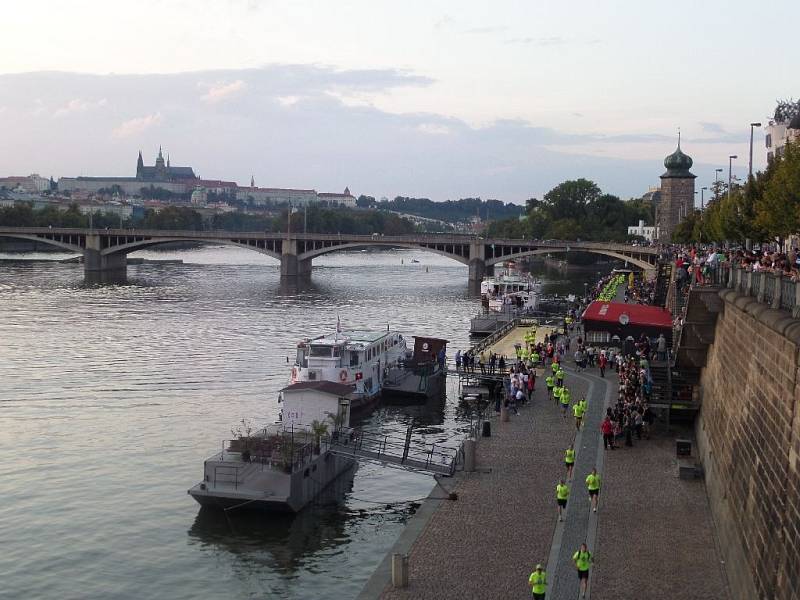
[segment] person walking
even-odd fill
[[[586,483],[589,494],[593,512],[597,512],[597,504],[598,502],[601,484],[600,477],[597,472],[596,468],[593,468],[591,472],[586,479]]]
[[[567,479],[570,480],[572,479],[573,472],[575,461],[576,452],[572,443],[565,451],[565,463],[567,475]]]
[[[604,378],[606,366],[607,364],[607,358],[604,352],[602,352],[600,356],[598,364],[599,364],[600,374],[600,376]]]
[[[556,379],[558,383],[558,384],[563,386],[564,382],[565,373],[563,369],[559,363],[559,366],[556,375]]]
[[[557,509],[559,521],[563,521],[563,513],[565,509],[570,492],[570,489],[562,478],[556,488]]]
[[[588,550],[587,544],[584,541],[581,545],[579,550],[574,553],[572,559],[577,569],[579,578],[581,595],[585,598],[588,585],[589,573],[590,566],[593,562],[593,556]]]
[[[614,450],[613,425],[610,415],[607,414],[602,422],[600,427],[601,431],[603,437],[604,449],[609,450]]]
[[[546,594],[547,580],[546,573],[541,564],[537,564],[535,569],[529,577],[528,583],[532,588],[532,595],[535,600],[544,600]]]

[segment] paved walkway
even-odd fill
[[[526,326],[517,326],[495,343],[487,349],[487,356],[490,351],[504,356],[508,359],[516,356],[515,349],[515,344],[524,345],[524,336],[529,332],[531,328]],[[554,329],[552,326],[546,326],[540,325],[536,331],[536,342],[544,341],[545,335],[550,335]]]
[[[719,559],[703,482],[678,480],[673,437],[664,435],[636,443],[635,447],[604,451],[598,426],[609,398],[616,398],[616,377],[613,372],[604,380],[591,373],[568,371],[566,382],[576,398],[588,393],[589,409],[584,429],[576,436],[573,417],[562,418],[554,401],[546,401],[544,387],[538,384],[533,405],[524,407],[509,423],[493,422],[492,438],[480,440],[477,453],[479,472],[464,475],[455,488],[459,500],[442,502],[409,551],[410,588],[400,590],[385,586],[381,599],[531,598],[526,579],[537,561],[548,565],[548,600],[574,600],[579,597],[578,578],[570,557],[584,540],[595,557],[587,598],[615,600],[725,599],[729,597]],[[564,476],[563,451],[574,438],[578,454],[565,521],[558,523],[555,507],[555,483]],[[597,514],[591,511],[584,478],[595,465],[603,481]]]
[[[537,562],[547,563],[557,520],[554,486],[564,474],[563,454],[576,433],[572,417],[563,418],[554,401],[546,399],[546,391],[539,381],[533,404],[522,408],[519,416],[512,415],[509,423],[493,422],[492,438],[482,438],[478,445],[478,468],[492,471],[465,474],[456,488],[459,500],[443,502],[413,546],[410,553],[410,587],[403,590],[387,588],[381,597],[388,599],[503,598],[531,598],[526,579]],[[567,381],[576,397],[588,391],[587,383],[568,377]],[[591,397],[590,404],[600,404],[602,398]],[[576,488],[574,506],[580,505],[579,493]],[[574,487],[583,488],[581,481]]]

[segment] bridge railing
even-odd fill
[[[410,242],[456,244],[482,243],[488,245],[500,245],[535,246],[539,248],[567,249],[571,250],[592,249],[601,249],[631,252],[657,256],[660,252],[656,247],[638,246],[612,242],[553,240],[540,240],[521,238],[487,238],[471,234],[447,233],[427,233],[404,235],[323,233],[298,233],[292,232],[290,238],[297,240],[335,240],[342,239],[388,243],[394,240]],[[52,227],[0,227],[0,232],[23,234],[44,234],[48,233],[71,234],[96,234],[122,236],[193,237],[200,238],[249,238],[286,239],[287,234],[283,232],[213,230],[164,230],[125,228],[74,228]]]

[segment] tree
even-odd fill
[[[784,238],[789,234],[800,231],[800,148],[797,143],[790,143],[786,145],[783,155],[778,159],[770,178],[766,183],[764,193],[756,203],[755,209],[757,225],[763,228],[770,237]]]
[[[601,190],[594,182],[582,178],[563,182],[544,195],[544,204],[554,220],[571,218],[579,219],[585,215],[586,207],[600,196]]]

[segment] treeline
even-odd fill
[[[700,242],[721,242],[743,243],[747,240],[758,242],[781,240],[800,231],[800,142],[786,144],[783,155],[772,160],[765,171],[757,173],[742,185],[734,182],[729,190],[726,182],[718,181],[712,187],[712,198],[703,211],[695,211],[679,224],[673,234],[673,241],[681,243]]]
[[[628,240],[627,228],[642,219],[647,225],[654,222],[654,209],[651,202],[641,199],[623,201],[616,196],[603,193],[597,184],[584,178],[563,182],[545,194],[541,200],[533,198],[527,201],[525,219],[509,219],[491,223],[486,235],[494,237],[573,240],[591,240],[624,241]]]
[[[19,227],[58,227],[85,228],[91,225],[96,228],[129,228],[196,231],[207,230],[286,232],[288,228],[288,209],[276,216],[254,215],[241,212],[219,213],[204,217],[201,213],[189,207],[168,206],[158,211],[149,209],[139,216],[122,219],[116,214],[104,212],[100,208],[90,216],[81,213],[77,205],[72,203],[65,211],[53,205],[35,211],[30,204],[22,203],[0,209],[0,226]],[[299,210],[291,215],[291,232],[363,234],[381,233],[387,235],[411,234],[416,231],[414,224],[392,213],[311,206],[307,211]]]
[[[453,201],[435,202],[427,198],[417,198],[397,196],[392,200],[386,200],[376,201],[374,197],[362,195],[357,200],[357,205],[362,208],[374,208],[405,213],[426,218],[453,223],[466,221],[476,217],[486,220],[498,220],[518,217],[526,211],[523,206],[492,199],[484,200],[477,198],[465,198]]]

